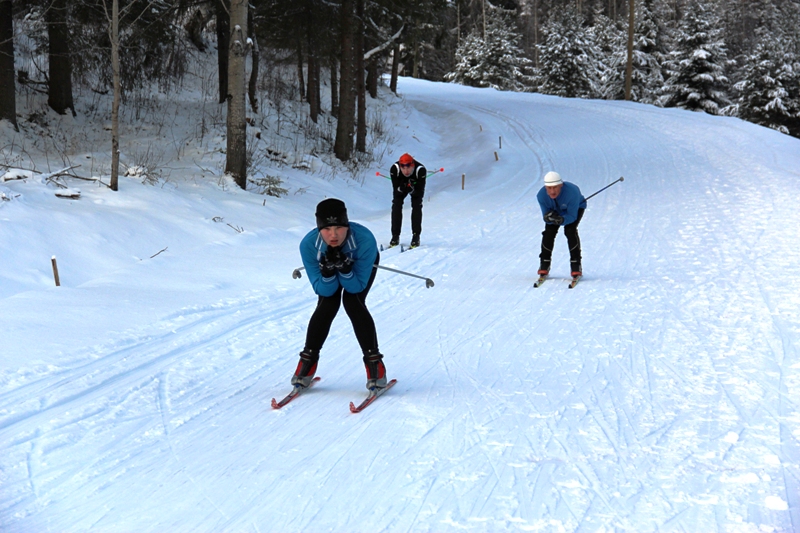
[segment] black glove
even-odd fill
[[[549,210],[544,216],[544,221],[547,223],[559,225],[563,224],[564,218],[560,215],[554,210]]]
[[[340,247],[328,247],[326,254],[326,262],[342,274],[347,274],[351,272],[352,268],[353,260],[342,251]]]
[[[321,275],[326,278],[329,278],[335,275],[336,271],[334,264],[329,263],[326,255],[322,255],[320,259],[319,266]]]

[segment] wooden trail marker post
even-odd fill
[[[56,286],[60,286],[60,282],[57,265],[56,259],[55,255],[51,257],[51,262],[54,276],[55,284]]]

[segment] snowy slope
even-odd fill
[[[399,384],[360,415],[349,414],[347,404],[365,395],[363,364],[347,318],[341,312],[322,353],[319,385],[281,411],[272,411],[268,401],[287,392],[315,299],[306,279],[292,280],[300,237],[313,226],[313,205],[328,194],[345,199],[351,219],[367,224],[385,246],[389,236],[390,187],[376,176],[364,182],[306,178],[304,194],[269,200],[206,180],[177,181],[172,191],[127,182],[120,193],[85,187],[80,201],[57,199],[35,179],[0,184],[13,200],[0,204],[0,240],[6,264],[0,286],[3,327],[0,378],[0,531],[227,531],[296,532],[592,531],[800,532],[800,211],[800,141],[735,119],[619,102],[583,101],[402,80],[399,88],[405,101],[389,105],[398,136],[395,153],[385,155],[382,172],[405,150],[431,168],[446,168],[428,182],[422,247],[406,253],[384,251],[381,264],[430,277],[437,286],[381,270],[369,297],[388,371]],[[564,236],[557,238],[552,280],[534,290],[541,228],[535,195],[547,170],[556,170],[588,195],[623,175],[625,180],[591,199],[581,225],[585,277],[575,290],[567,290],[568,258]],[[63,287],[52,287],[48,259],[54,253],[64,264]],[[410,238],[407,204],[405,242]]]

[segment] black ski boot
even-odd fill
[[[385,367],[382,361],[383,356],[377,349],[364,351],[363,360],[365,364],[368,380],[366,386],[367,390],[371,390],[385,388],[387,384],[386,371]]]
[[[317,368],[317,364],[319,357],[319,350],[305,349],[300,354],[300,359],[294,375],[291,380],[291,385],[306,388],[311,384]]]

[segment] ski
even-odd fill
[[[350,409],[351,413],[359,413],[368,406],[389,389],[396,384],[397,380],[393,379],[387,383],[386,387],[379,389],[370,391],[368,397],[357,406],[352,402],[350,402]]]
[[[538,278],[538,279],[533,285],[534,288],[538,288],[540,286],[546,281],[547,277],[547,275],[543,275]]]
[[[281,408],[290,402],[321,379],[320,377],[315,377],[312,381],[309,387],[295,386],[291,392],[281,400],[277,401],[274,397],[271,402],[272,409],[279,409]]]
[[[582,276],[576,276],[572,278],[572,280],[569,285],[568,288],[572,289],[573,288],[577,285]]]

